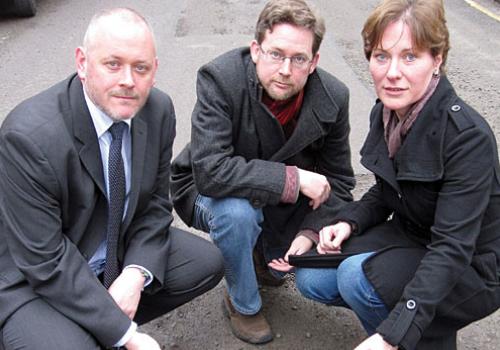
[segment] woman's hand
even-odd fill
[[[352,230],[350,224],[341,221],[333,225],[324,227],[319,233],[320,240],[316,250],[321,254],[332,253],[341,253],[341,244],[349,238]]]
[[[299,255],[303,254],[311,249],[314,243],[313,241],[305,236],[297,236],[293,241],[290,247],[286,253],[284,258],[274,259],[268,263],[268,266],[278,271],[285,272],[290,272],[294,267],[288,263],[288,255]]]
[[[380,334],[376,333],[363,341],[360,345],[359,345],[353,350],[396,350],[399,348],[394,346],[393,346],[385,341]]]

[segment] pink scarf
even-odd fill
[[[438,75],[433,76],[426,91],[421,99],[413,104],[403,118],[399,119],[395,112],[383,106],[383,112],[384,136],[389,152],[389,156],[392,160],[400,147],[410,129],[416,120],[420,112],[435,90],[441,77]]]

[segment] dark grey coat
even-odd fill
[[[286,249],[291,237],[304,227],[318,231],[334,215],[345,202],[352,199],[350,191],[354,186],[353,172],[350,161],[348,108],[349,94],[345,85],[328,73],[319,69],[309,76],[305,89],[304,99],[295,131],[287,142],[280,124],[260,101],[262,92],[248,48],[243,48],[230,51],[204,66],[198,71],[197,88],[197,100],[192,116],[192,140],[173,162],[171,188],[175,209],[186,224],[191,225],[195,198],[200,193],[206,196],[221,198],[226,197],[247,198],[254,207],[263,208],[265,217],[264,231],[280,234],[286,233],[287,239],[272,244],[282,245]],[[331,184],[332,194],[328,203],[313,212],[307,204],[308,200],[301,195],[296,204],[279,204],[285,183],[285,165],[293,165],[325,175]]]
[[[360,201],[348,204],[338,217],[356,223],[359,229],[347,245],[345,250],[361,247],[373,249],[390,246],[407,248],[387,248],[364,264],[365,271],[391,311],[388,318],[377,329],[388,341],[405,349],[451,349],[454,345],[440,345],[432,339],[446,337],[462,327],[495,311],[500,305],[500,171],[496,142],[490,128],[481,116],[458,97],[446,77],[442,77],[437,89],[420,114],[392,162],[383,136],[382,104],[378,103],[372,110],[370,130],[362,150],[362,164],[375,174],[377,182]]]

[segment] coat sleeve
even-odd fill
[[[201,194],[217,198],[226,197],[235,197],[246,198],[253,204],[257,206],[274,205],[279,203],[284,188],[286,175],[285,164],[258,159],[247,160],[243,157],[235,154],[233,146],[233,115],[240,106],[234,106],[230,92],[221,87],[226,86],[235,89],[233,85],[222,81],[227,74],[222,74],[214,64],[200,68],[197,79],[197,101],[192,116],[191,146],[192,164],[194,179],[197,188]],[[231,77],[235,79],[241,78],[244,82],[246,77]]]
[[[476,127],[471,127],[459,133],[446,144],[444,151],[444,163],[445,169],[442,187],[439,192],[433,224],[431,228],[431,242],[427,246],[428,251],[421,261],[414,276],[405,287],[401,299],[391,311],[388,317],[376,330],[390,343],[399,345],[406,349],[414,349],[422,334],[432,321],[441,302],[447,297],[471,262],[477,240],[480,233],[482,220],[490,199],[490,193],[495,177],[493,164],[498,161],[496,155],[496,144],[490,135]]]
[[[143,176],[143,183],[148,182],[153,184],[149,193],[139,194],[146,197],[139,199],[140,203],[126,232],[125,250],[123,266],[132,265],[138,265],[147,268],[154,276],[153,283],[147,287],[149,291],[154,292],[162,288],[167,265],[169,241],[168,242],[169,228],[173,220],[172,205],[169,194],[170,169],[173,143],[175,136],[175,127],[176,123],[174,107],[170,99],[161,93],[162,108],[164,112],[158,123],[148,120],[150,126],[147,135],[147,141],[149,148],[145,150],[144,171],[150,173],[151,180],[145,181]],[[153,105],[151,114],[145,113],[151,120],[152,115],[157,108]]]
[[[356,230],[353,234],[360,235],[366,229],[381,223],[387,220],[392,212],[392,210],[386,205],[382,195],[382,182],[377,178],[375,184],[362,196],[360,200],[346,204],[335,218],[334,222],[344,221],[356,224]]]
[[[42,152],[42,148],[26,135],[15,131],[4,130],[0,136],[0,174],[1,212],[5,230],[2,235],[6,240],[9,251],[16,265],[35,292],[55,309],[91,333],[101,343],[106,346],[112,346],[124,335],[131,322],[116,304],[107,291],[97,279],[78,249],[65,233],[62,224],[62,209],[59,203],[61,195],[60,183],[49,158]]]
[[[330,224],[333,218],[345,204],[352,201],[352,196],[351,192],[355,184],[354,175],[351,163],[351,154],[349,142],[350,127],[349,118],[349,91],[345,88],[334,92],[336,94],[337,100],[341,102],[336,120],[325,139],[322,149],[318,152],[315,171],[327,177],[331,187],[331,193],[329,199],[317,209],[307,214],[301,226],[301,229],[311,229],[317,232],[322,228]]]

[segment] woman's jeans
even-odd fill
[[[193,227],[203,231],[209,233],[214,243],[221,251],[224,258],[226,286],[234,308],[241,314],[250,315],[256,314],[261,309],[262,303],[258,288],[258,284],[255,273],[252,255],[254,247],[260,234],[263,217],[262,210],[254,208],[247,199],[237,198],[214,198],[198,195],[196,200],[193,221]]]
[[[343,306],[352,309],[360,320],[367,333],[371,335],[376,332],[376,328],[388,315],[388,310],[375,290],[364,274],[362,267],[362,263],[373,253],[364,253],[347,258],[341,263],[337,269],[333,268],[297,268],[295,277],[297,288],[305,297],[328,305]]]

